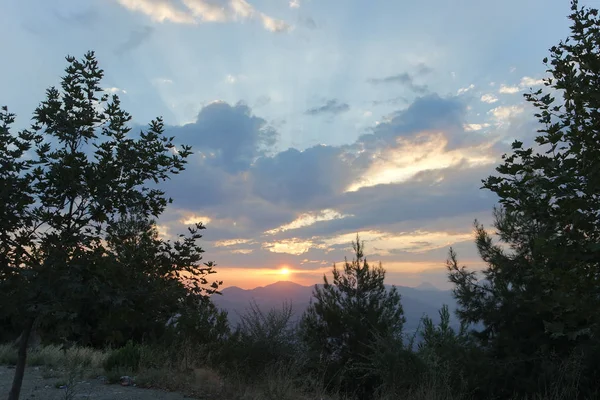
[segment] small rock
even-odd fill
[[[131,377],[127,376],[123,376],[120,378],[120,382],[122,386],[133,386],[133,380]]]

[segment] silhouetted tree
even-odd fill
[[[375,384],[361,366],[369,357],[374,342],[378,336],[400,338],[405,320],[400,296],[395,287],[388,291],[384,285],[385,271],[380,262],[376,268],[369,265],[363,253],[364,245],[358,237],[352,245],[356,256],[351,262],[346,261],[341,272],[334,263],[332,284],[324,275],[324,285],[320,287],[316,285],[313,293],[314,299],[303,316],[300,325],[301,336],[314,363],[324,366],[327,381],[336,379],[342,387],[362,396],[373,390]]]
[[[24,371],[28,338],[34,324],[65,330],[64,335],[79,338],[86,333],[84,321],[95,312],[105,315],[113,311],[131,317],[135,301],[147,296],[145,304],[157,304],[163,315],[172,304],[160,306],[160,300],[176,299],[180,302],[210,294],[218,288],[219,283],[207,284],[206,275],[213,272],[214,263],[201,264],[202,250],[196,243],[202,224],[190,230],[190,235],[173,243],[155,238],[150,225],[143,226],[133,237],[127,238],[119,230],[119,221],[134,210],[137,219],[143,224],[160,215],[170,201],[155,185],[182,171],[191,152],[189,146],[174,147],[173,139],[165,136],[161,118],[151,122],[147,130],[132,138],[128,125],[132,117],[121,109],[119,97],[105,95],[100,85],[103,74],[92,51],[80,60],[67,56],[68,66],[59,89],[51,87],[34,114],[32,127],[15,134],[9,131],[14,117],[4,108],[0,114],[0,196],[2,203],[0,210],[0,287],[2,291],[0,309],[17,317],[23,332],[19,346],[19,356],[9,400],[18,400]],[[123,282],[123,274],[134,282]],[[138,290],[127,292],[138,284]]]
[[[600,216],[600,54],[600,23],[597,9],[580,8],[577,1],[572,1],[571,36],[550,49],[550,61],[543,59],[551,76],[543,80],[546,88],[524,95],[537,110],[536,116],[542,126],[535,140],[537,146],[528,148],[519,140],[512,144],[512,154],[503,156],[503,163],[496,168],[500,176],[491,176],[483,181],[484,187],[500,197],[500,206],[495,211],[495,225],[501,243],[495,243],[483,227],[476,222],[476,242],[479,253],[488,266],[483,272],[483,281],[474,273],[458,265],[455,253],[451,250],[448,264],[450,280],[456,285],[455,294],[460,306],[458,314],[463,321],[482,326],[474,330],[474,335],[494,359],[509,363],[510,379],[505,379],[506,389],[533,390],[549,381],[540,382],[547,367],[539,359],[552,353],[564,360],[576,350],[592,354],[600,329]],[[591,370],[586,368],[583,378],[591,378]]]

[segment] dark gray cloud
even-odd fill
[[[350,107],[347,103],[342,103],[335,99],[331,99],[324,104],[320,106],[308,109],[304,114],[310,115],[333,114],[338,114],[343,113],[349,111]]]
[[[148,41],[151,36],[154,32],[154,28],[150,26],[145,26],[140,28],[132,30],[129,34],[128,38],[116,48],[115,53],[116,55],[121,56],[136,49],[147,41]]]
[[[384,104],[393,105],[398,105],[402,103],[407,104],[405,103],[409,103],[409,101],[406,97],[402,96],[396,96],[396,97],[384,100],[375,100],[370,103],[375,106]]]
[[[259,159],[251,170],[253,192],[258,196],[275,204],[286,204],[298,210],[309,210],[315,207],[327,207],[336,196],[344,190],[351,181],[356,171],[351,159],[344,158],[345,148],[319,145],[301,151],[291,148],[272,157],[264,157]]]
[[[345,215],[352,215],[345,218],[321,222],[302,228],[287,231],[278,235],[278,238],[327,236],[355,231],[370,230],[411,231],[421,229],[426,221],[435,221],[429,229],[443,230],[451,228],[442,224],[440,220],[477,213],[489,214],[497,200],[491,193],[481,192],[481,180],[493,172],[495,166],[489,165],[483,167],[467,169],[463,166],[425,172],[406,182],[367,187],[354,192],[340,193],[331,202],[336,210]],[[466,227],[473,221],[470,216],[464,223]],[[436,183],[440,178],[444,179],[440,182]]]
[[[456,97],[443,98],[436,94],[431,94],[416,99],[408,108],[396,112],[391,115],[387,122],[382,123],[373,128],[370,133],[361,136],[359,141],[367,144],[375,144],[380,145],[384,143],[393,143],[397,137],[414,135],[414,133],[429,130],[443,130],[447,132],[457,131],[463,133],[463,125],[465,121],[466,111],[466,105],[460,98]]]
[[[277,133],[264,119],[252,115],[250,108],[242,102],[232,106],[224,102],[213,102],[202,109],[199,113],[195,122],[179,127],[170,127],[167,134],[175,136],[178,142],[192,145],[195,150],[202,152],[203,157],[201,163],[219,168],[229,173],[235,173],[247,170],[257,158],[264,155],[275,143],[277,139]]]
[[[413,92],[419,94],[426,94],[429,90],[427,85],[422,85],[414,83],[414,78],[410,73],[405,72],[398,74],[389,76],[381,78],[373,78],[368,80],[369,83],[378,85],[379,84],[400,84],[404,86]]]

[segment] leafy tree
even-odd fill
[[[31,128],[14,134],[9,130],[14,118],[3,108],[0,135],[1,208],[0,213],[0,285],[11,297],[2,296],[0,310],[12,313],[23,330],[19,347],[19,358],[9,399],[18,399],[24,371],[28,337],[35,324],[77,339],[86,338],[93,341],[92,332],[106,322],[95,320],[95,314],[105,318],[112,313],[120,314],[119,319],[132,318],[132,325],[136,322],[135,303],[141,300],[144,306],[154,305],[160,321],[176,305],[216,292],[220,283],[208,284],[207,275],[213,272],[214,263],[202,263],[202,249],[196,244],[202,224],[191,229],[188,235],[173,243],[157,239],[150,220],[162,214],[170,201],[156,185],[183,170],[187,157],[192,153],[189,146],[174,147],[173,137],[165,137],[163,121],[159,117],[135,137],[128,126],[131,116],[121,108],[119,96],[103,94],[100,84],[103,74],[92,51],[79,60],[67,56],[68,65],[59,89],[52,87],[46,91],[46,98],[35,111]],[[138,229],[122,229],[131,214],[139,224]],[[135,333],[123,331],[124,337]]]
[[[476,274],[458,265],[455,253],[451,250],[448,266],[450,279],[456,286],[455,291],[460,307],[458,314],[463,322],[482,325],[473,334],[495,359],[511,362],[511,385],[516,385],[520,376],[539,380],[544,371],[540,357],[553,353],[563,360],[576,350],[584,350],[590,354],[596,348],[599,330],[600,282],[600,97],[600,23],[597,10],[579,6],[577,1],[573,0],[571,6],[571,36],[550,49],[550,60],[543,59],[551,76],[544,80],[546,88],[529,93],[524,96],[537,110],[535,115],[542,126],[535,140],[537,146],[526,148],[521,140],[512,143],[512,154],[503,156],[503,163],[496,168],[500,176],[491,176],[483,181],[484,187],[499,196],[500,205],[495,211],[495,225],[501,243],[495,243],[485,228],[476,222],[476,242],[479,253],[488,266],[483,272],[483,281]],[[524,390],[532,390],[541,383],[521,380]]]
[[[374,383],[365,378],[360,366],[369,358],[374,341],[379,337],[400,339],[405,321],[400,295],[394,286],[389,292],[384,285],[385,271],[380,262],[376,268],[369,265],[363,253],[364,245],[358,238],[352,244],[356,257],[350,262],[346,259],[343,270],[339,270],[334,263],[332,284],[325,275],[323,287],[316,285],[313,294],[315,298],[303,316],[300,325],[301,336],[314,361],[328,367],[325,371],[328,381],[335,379],[349,389],[367,393],[373,389]]]

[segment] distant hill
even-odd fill
[[[289,281],[282,281],[266,286],[247,290],[236,287],[229,287],[222,290],[222,295],[213,295],[213,300],[217,307],[228,312],[230,322],[234,327],[239,323],[240,317],[249,308],[249,304],[253,301],[264,311],[275,308],[280,310],[285,301],[291,302],[295,319],[299,318],[308,306],[312,298],[312,293],[314,286],[305,286]],[[433,285],[425,283],[416,288],[401,286],[396,286],[402,297],[402,303],[407,321],[405,328],[405,332],[411,332],[416,329],[422,316],[427,315],[432,318],[435,322],[439,321],[439,311],[444,303],[449,306],[453,318],[452,325],[458,327],[459,325],[454,315],[456,304],[450,291],[437,289]],[[392,285],[386,285],[389,289]]]

